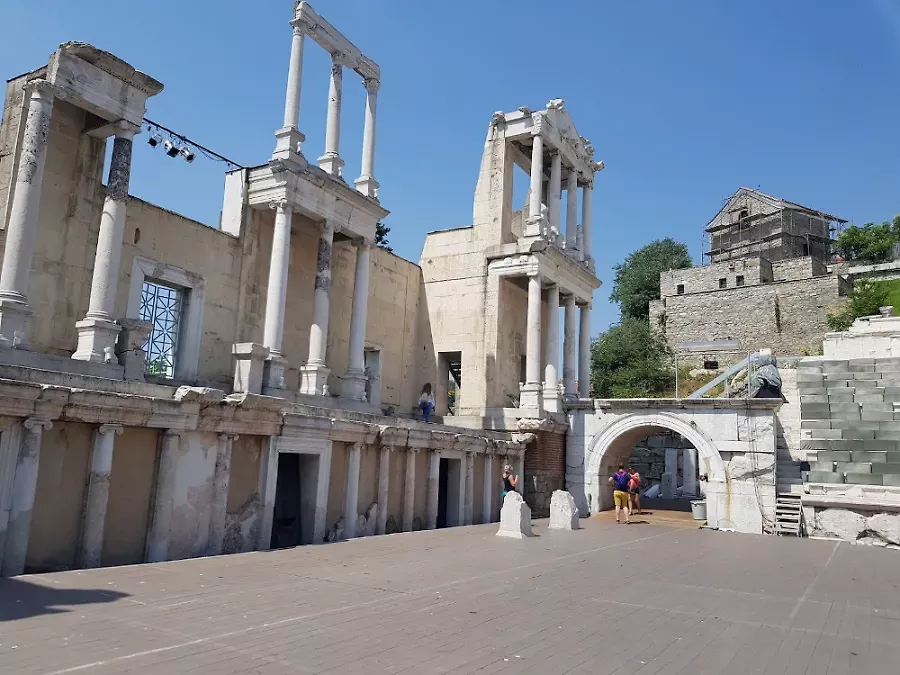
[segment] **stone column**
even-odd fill
[[[665,459],[664,472],[661,483],[661,496],[665,499],[673,499],[675,496],[675,488],[677,484],[677,477],[678,449],[670,448],[665,450]]]
[[[694,448],[685,448],[683,451],[682,468],[683,482],[683,497],[696,497],[697,493],[697,450]]]
[[[273,154],[273,159],[297,160],[303,157],[300,148],[305,138],[299,130],[299,117],[301,98],[303,53],[305,34],[303,25],[294,25],[285,103],[283,126],[276,133],[276,148]]]
[[[414,448],[408,448],[406,454],[406,471],[404,489],[403,509],[402,518],[402,531],[407,532],[412,531],[414,515],[415,485],[415,463],[417,452]]]
[[[529,211],[525,231],[526,236],[537,236],[541,235],[543,218],[541,212],[543,180],[543,139],[537,134],[533,139],[530,178]]]
[[[25,569],[35,495],[38,478],[42,431],[52,429],[52,422],[46,419],[28,418],[24,422],[18,453],[11,499],[6,541],[0,576],[6,577],[20,575]]]
[[[310,329],[309,356],[307,363],[301,369],[301,382],[300,393],[311,395],[324,395],[330,371],[326,364],[326,356],[330,302],[332,255],[334,228],[330,222],[326,222],[318,242],[317,271],[315,279],[313,307],[313,322]]]
[[[173,508],[175,485],[180,454],[181,432],[174,430],[166,430],[163,434],[155,492],[154,507],[147,542],[147,562],[162,562],[167,560]],[[274,488],[272,497],[274,502]],[[275,469],[277,473],[277,463]]]
[[[365,343],[367,316],[367,306],[369,291],[370,259],[371,242],[362,239],[357,241],[357,252],[350,332],[348,369],[343,379],[343,386],[342,397],[357,401],[366,401],[365,389],[367,380],[365,372]]]
[[[591,249],[591,229],[592,207],[592,184],[588,183],[583,186],[582,193],[582,260],[588,261],[592,260]]]
[[[495,486],[493,485],[492,468],[493,457],[490,453],[483,456],[484,467],[483,470],[483,493],[482,524],[493,522],[493,496],[495,492]]]
[[[440,453],[433,450],[429,452],[429,468],[428,485],[427,508],[427,519],[426,528],[432,530],[437,528],[439,493],[440,471]]]
[[[364,129],[361,175],[354,183],[358,191],[370,198],[377,198],[379,185],[374,176],[375,139],[376,129],[376,111],[377,95],[380,84],[379,80],[372,78],[364,79],[364,85],[367,92]]]
[[[282,354],[283,333],[291,249],[292,205],[282,200],[269,204],[276,212],[274,226],[266,300],[263,346],[269,349],[263,376],[263,393],[272,391],[284,389],[284,373],[286,362]]]
[[[122,326],[116,323],[115,306],[122,252],[132,155],[133,137],[140,130],[129,123],[123,121],[118,123],[114,139],[105,198],[94,261],[89,308],[84,319],[76,323],[78,343],[72,359],[101,363],[117,361],[113,352]]]
[[[525,451],[524,448],[516,458],[515,465],[515,473],[519,478],[518,483],[516,487],[524,500],[526,493],[525,460]]]
[[[318,455],[318,465],[313,539],[314,543],[324,543],[328,530],[328,524],[327,517],[330,482],[330,475],[332,459],[332,443],[328,441],[328,449]]]
[[[279,461],[279,453],[277,447],[277,437],[269,437],[261,452],[258,485],[261,506],[260,511],[260,523],[257,549],[262,551],[270,550],[274,516],[275,499],[277,487],[277,477]],[[317,530],[317,541],[322,542],[325,534],[324,527]],[[319,506],[317,493],[316,527],[319,528]],[[320,482],[323,474],[323,466],[320,459],[319,472]],[[330,460],[324,468],[327,474],[330,470]]]
[[[561,233],[561,173],[562,169],[561,162],[561,154],[556,150],[551,150],[551,168],[547,202],[551,232]]]
[[[464,516],[463,525],[472,525],[474,522],[474,452],[466,452],[465,459],[465,484],[464,507]]]
[[[213,481],[213,491],[207,548],[207,555],[221,555],[223,551],[227,514],[227,502],[230,479],[230,473],[233,444],[238,437],[232,434],[222,433],[218,437],[217,455]]]
[[[108,499],[113,458],[115,436],[123,434],[123,427],[119,425],[102,425],[94,431],[90,472],[84,507],[79,557],[79,568],[98,568],[101,564]]]
[[[26,85],[26,95],[29,101],[27,110],[18,169],[12,188],[11,202],[0,281],[0,338],[27,346],[33,312],[27,303],[30,271],[39,222],[39,211],[50,121],[54,98],[53,86],[44,80],[37,80]]]
[[[590,398],[590,366],[591,356],[590,317],[590,305],[581,305],[580,310],[578,376],[578,382],[579,394],[581,398]]]
[[[549,287],[548,294],[547,337],[546,341],[543,395],[544,408],[550,412],[561,412],[559,389],[558,363],[559,359],[559,286],[554,284]]]
[[[569,170],[567,178],[567,207],[566,230],[566,250],[574,250],[577,248],[577,233],[578,229],[577,214],[578,199],[577,172],[574,168]]]
[[[383,535],[386,531],[386,524],[388,515],[388,511],[390,480],[390,462],[392,446],[382,446],[379,460],[378,505],[376,534]]]
[[[332,64],[330,82],[326,128],[325,153],[318,161],[320,168],[335,177],[340,177],[344,163],[339,154],[340,128],[340,122],[342,99],[342,72],[343,68],[342,55],[336,52],[332,54]]]
[[[357,524],[359,519],[358,506],[358,501],[361,443],[353,443],[349,451],[344,508],[344,539],[351,539],[357,537]]]
[[[568,295],[563,299],[564,309],[564,334],[563,365],[564,397],[569,398],[577,396],[575,385],[576,373],[576,312],[574,296]]]
[[[541,277],[535,274],[528,277],[527,331],[526,338],[526,380],[520,395],[520,408],[542,409],[541,346]]]

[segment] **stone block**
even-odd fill
[[[884,394],[872,393],[861,393],[858,389],[854,396],[853,401],[857,403],[863,404],[863,409],[865,410],[868,404],[874,404],[872,403],[885,404]],[[837,401],[829,401],[829,403],[837,403]]]
[[[834,389],[829,391],[838,393],[829,393],[826,397],[828,403],[847,403],[854,402],[855,398],[855,393],[848,388],[846,392],[842,390],[838,390]]]
[[[825,440],[840,440],[843,438],[842,433],[848,430],[836,429],[810,429],[810,434],[811,438]]]
[[[862,388],[872,388],[880,386],[878,380],[874,380],[854,379],[851,384],[848,384],[849,387]]]
[[[841,430],[842,438],[848,440],[874,440],[875,438],[876,431],[872,430],[854,429],[849,429]]]
[[[500,515],[500,526],[496,536],[521,539],[532,536],[531,521],[531,511],[521,495],[517,492],[508,492],[504,499]]]
[[[834,463],[829,461],[817,461],[810,463],[810,471],[821,472],[834,472]]]
[[[872,463],[841,462],[837,462],[836,465],[835,471],[839,473],[849,474],[872,473]]]
[[[852,453],[848,451],[832,451],[830,452],[818,452],[816,456],[817,461],[840,462],[850,462],[852,457]]]
[[[882,485],[885,486],[900,487],[900,473],[893,474],[882,474]]]
[[[858,363],[850,362],[848,369],[851,373],[863,373],[867,372],[870,373],[875,371],[875,363]]]
[[[860,473],[845,473],[845,483],[853,485],[882,485],[882,474]]]
[[[875,463],[887,463],[887,452],[871,451],[863,451],[851,451],[851,462],[856,463],[860,462]]]
[[[855,380],[850,379],[826,379],[823,384],[825,388],[829,390],[835,388],[841,388],[852,387]]]
[[[800,429],[831,429],[830,421],[827,419],[801,419],[800,424]]]
[[[863,410],[860,415],[861,421],[893,421],[893,411],[872,411],[864,409]]]
[[[875,440],[892,441],[900,441],[900,431],[888,430],[879,430],[875,432]]]
[[[871,472],[880,475],[889,474],[900,474],[900,463],[894,462],[878,462],[871,464]]]
[[[829,414],[829,417],[841,417],[840,413],[858,413],[860,410],[860,405],[855,402],[834,402],[828,404],[826,414]]]
[[[120,365],[124,366],[124,380],[144,380],[146,364],[146,354],[143,348],[153,328],[152,322],[138,319],[120,319],[121,330],[118,335],[115,350]]]
[[[866,528],[866,517],[845,509],[824,509],[816,514],[815,521],[815,528],[822,534],[829,534],[847,540],[856,540]]]
[[[579,515],[574,498],[569,492],[562,490],[555,490],[552,494],[550,504],[550,516],[549,529],[568,530],[575,530],[579,529]]]
[[[831,406],[838,404],[824,403],[815,403],[813,404],[801,404],[801,419],[827,419],[831,417],[832,410]]]
[[[232,352],[235,362],[233,389],[234,393],[245,393],[260,394],[262,390],[264,372],[266,359],[269,355],[269,348],[253,343],[234,343],[232,347]]]
[[[797,387],[799,395],[825,395],[829,390],[822,386],[816,385],[812,383],[798,383]]]
[[[866,525],[867,529],[875,533],[883,540],[896,545],[900,545],[900,514],[896,513],[879,513],[868,518]]]
[[[844,478],[842,474],[833,472],[809,471],[807,478],[807,482],[812,483],[841,484],[844,482]]]
[[[829,396],[825,394],[821,394],[817,395],[801,395],[800,398],[801,405],[816,404],[816,403],[825,404],[829,403]]]
[[[671,473],[663,473],[662,475],[660,487],[661,487],[661,497],[664,499],[674,499],[675,495],[675,475]]]
[[[893,412],[893,404],[889,403],[872,401],[859,404],[861,412]]]

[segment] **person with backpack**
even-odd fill
[[[616,515],[616,522],[620,524],[620,511],[624,511],[625,521],[626,524],[630,523],[629,514],[629,486],[630,476],[625,469],[624,464],[620,464],[616,473],[608,479],[608,483],[614,488],[614,499]]]
[[[636,513],[641,514],[642,512],[640,500],[640,496],[641,476],[634,466],[630,466],[629,471],[630,480],[628,486],[631,499],[630,509],[632,514]]]

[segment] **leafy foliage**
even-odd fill
[[[836,252],[846,260],[881,261],[889,257],[894,244],[900,241],[900,216],[896,216],[892,222],[885,222],[880,225],[869,223],[862,226],[850,226],[838,235],[834,247]]]
[[[861,279],[856,281],[849,299],[845,302],[836,311],[828,313],[827,322],[829,328],[835,331],[843,331],[848,329],[852,324],[854,320],[860,317],[879,314],[879,308],[885,304],[888,294],[888,289],[884,284],[865,279]]]
[[[610,298],[619,303],[622,318],[637,318],[647,320],[649,316],[649,301],[660,298],[660,273],[674,269],[684,269],[692,266],[691,258],[686,245],[669,238],[656,240],[632,253],[620,264],[615,267],[615,278]]]
[[[389,252],[393,251],[388,240],[388,234],[391,229],[380,222],[376,224],[376,233],[375,242],[377,246]]]
[[[674,388],[674,372],[669,364],[669,349],[659,334],[652,329],[646,319],[623,317],[620,324],[612,326],[591,344],[591,384],[593,396],[604,398],[619,398],[665,396]]]

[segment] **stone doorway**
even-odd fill
[[[440,528],[457,526],[461,524],[459,516],[460,508],[460,481],[462,477],[462,463],[461,459],[445,458],[440,459],[437,527]]]
[[[690,511],[690,501],[701,496],[702,489],[696,451],[692,443],[679,434],[671,431],[665,431],[652,434],[635,443],[626,461],[626,468],[633,466],[641,476],[641,505],[644,510]]]
[[[278,468],[271,540],[271,549],[288,548],[313,543],[314,539],[317,485],[320,455],[285,452],[279,454]]]

